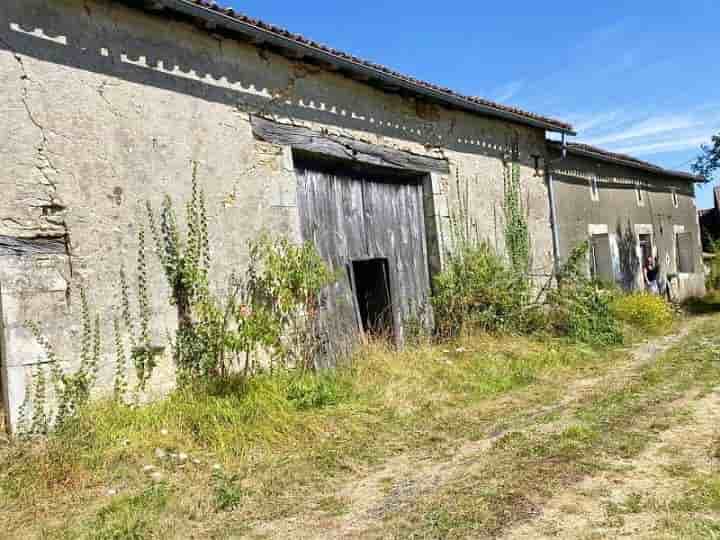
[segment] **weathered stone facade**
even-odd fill
[[[609,244],[610,265],[608,270],[613,280],[629,288],[643,289],[640,240],[649,240],[649,248],[658,259],[661,271],[661,279],[672,275],[673,296],[681,300],[693,296],[702,296],[705,292],[702,253],[693,182],[699,180],[686,174],[660,170],[653,172],[628,160],[624,165],[602,156],[590,157],[585,151],[576,151],[571,145],[565,159],[560,162],[561,150],[556,145],[551,152],[554,163],[552,174],[556,200],[560,255],[563,261],[574,248],[594,237],[607,237]],[[678,267],[678,234],[688,234],[692,242],[690,272]]]
[[[250,119],[254,115],[446,161],[451,173],[435,176],[424,192],[441,251],[450,249],[448,222],[460,196],[467,199],[476,234],[503,250],[503,174],[512,145],[517,145],[532,240],[534,273],[548,273],[553,263],[548,200],[544,171],[537,168],[546,152],[544,129],[447,108],[411,97],[386,92],[336,73],[296,61],[255,46],[215,34],[193,24],[172,20],[107,0],[6,0],[0,7],[0,156],[3,166],[0,177],[0,303],[2,311],[3,390],[11,424],[15,426],[31,368],[47,359],[22,322],[36,319],[69,368],[77,364],[79,322],[78,288],[86,287],[92,308],[101,315],[106,356],[100,378],[108,385],[112,374],[112,319],[119,302],[118,271],[123,267],[134,273],[139,228],[145,221],[143,208],[147,200],[157,207],[166,192],[179,203],[189,196],[192,161],[198,163],[199,178],[207,191],[214,278],[218,280],[246,264],[247,242],[265,228],[300,240],[292,151],[254,138]],[[162,346],[176,322],[163,275],[153,259],[151,277],[154,339]],[[150,384],[155,392],[167,391],[174,381],[168,352]]]

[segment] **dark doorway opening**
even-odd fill
[[[357,260],[351,262],[352,270],[353,286],[359,313],[358,313],[362,330],[367,334],[378,336],[390,337],[394,336],[392,305],[390,290],[388,259],[384,258],[373,258],[375,259]]]
[[[643,267],[646,265],[648,258],[653,258],[653,254],[652,237],[650,234],[639,234],[638,237],[641,255],[641,264]]]

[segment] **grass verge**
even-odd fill
[[[44,441],[17,443],[1,450],[0,493],[8,537],[83,538],[127,538],[228,537],[244,535],[257,523],[313,511],[334,516],[344,514],[348,502],[329,493],[344,481],[398,453],[450,454],[460,441],[478,439],[523,424],[554,420],[552,412],[539,416],[534,410],[561,400],[571,380],[598,377],[628,358],[625,350],[597,349],[556,340],[485,336],[464,339],[451,345],[418,347],[401,353],[378,345],[366,351],[345,369],[299,378],[276,374],[245,380],[240,378],[177,391],[161,402],[137,408],[108,403],[95,403],[61,431]],[[593,396],[561,432],[549,434],[511,432],[498,440],[490,453],[490,463],[472,471],[468,478],[495,478],[491,482],[450,483],[419,506],[412,506],[407,521],[388,514],[388,525],[399,531],[418,531],[450,537],[470,531],[492,534],[513,522],[533,514],[534,503],[527,493],[545,494],[597,469],[604,452],[633,454],[652,436],[652,426],[640,423],[656,398],[666,401],[693,377],[699,377],[704,362],[679,359],[662,363],[666,371],[643,370],[643,380]],[[672,388],[664,383],[680,374]]]

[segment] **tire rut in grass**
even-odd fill
[[[304,515],[262,524],[255,530],[259,535],[280,538],[286,537],[303,538],[351,538],[372,535],[372,530],[383,529],[383,520],[411,510],[417,501],[435,492],[476,463],[502,439],[509,434],[531,429],[546,436],[560,433],[567,428],[577,404],[589,399],[597,389],[626,384],[641,368],[685,338],[698,325],[698,319],[684,323],[676,334],[651,340],[632,349],[627,360],[606,376],[592,379],[578,379],[569,385],[564,398],[557,403],[525,413],[508,429],[494,431],[478,441],[467,441],[454,448],[450,458],[438,460],[436,456],[403,454],[390,459],[380,469],[351,481],[330,495],[345,502],[347,512],[338,516],[327,516],[320,512],[311,511]],[[511,500],[516,514],[513,519],[531,519],[540,513],[536,503],[518,492],[506,495],[506,503]],[[581,469],[568,471],[564,483],[569,485],[580,480],[585,473]],[[542,418],[556,413],[557,419],[543,423]],[[551,458],[546,465],[552,469]]]

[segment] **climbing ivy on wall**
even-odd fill
[[[63,362],[56,353],[53,346],[44,335],[40,326],[35,321],[26,321],[25,325],[44,351],[47,359],[49,378],[44,365],[38,365],[32,375],[32,383],[26,393],[26,398],[19,411],[19,432],[28,435],[46,433],[51,426],[60,427],[70,418],[74,416],[80,407],[89,400],[91,391],[97,380],[101,356],[102,356],[100,323],[99,314],[93,318],[88,302],[85,290],[80,288],[81,309],[80,320],[81,324],[80,343],[80,367],[72,372],[65,371],[62,366]],[[50,389],[54,399],[51,402],[49,394]]]
[[[504,174],[504,192],[503,209],[505,216],[505,228],[504,233],[506,250],[513,269],[522,274],[527,274],[530,267],[530,239],[528,222],[522,202],[522,196],[518,145],[514,144],[510,161],[505,163]]]
[[[451,239],[454,250],[458,253],[480,242],[477,223],[470,213],[470,182],[466,177],[463,181],[459,167],[455,174],[457,197],[457,205],[451,208],[449,218]]]

